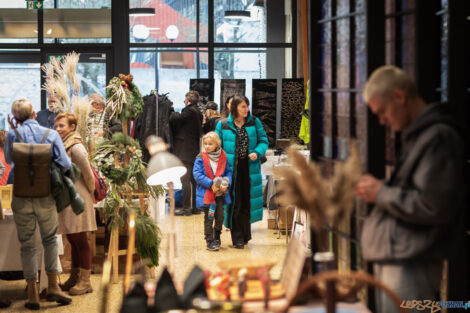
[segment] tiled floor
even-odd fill
[[[279,278],[286,251],[285,235],[278,239],[278,234],[268,229],[265,221],[252,224],[252,239],[243,251],[231,247],[230,232],[224,230],[222,234],[222,246],[220,251],[214,252],[206,250],[203,234],[203,214],[186,217],[175,217],[175,227],[177,235],[177,257],[175,261],[175,280],[180,286],[193,266],[197,264],[204,269],[217,269],[216,265],[218,261],[242,256],[263,257],[269,257],[278,262],[272,270],[271,274],[273,278]],[[93,274],[92,281],[95,291],[86,295],[73,297],[73,302],[70,306],[59,307],[54,304],[45,301],[41,302],[41,312],[99,312],[101,301],[100,283],[101,275]],[[11,298],[14,304],[9,308],[1,311],[5,312],[20,312],[25,311],[24,304],[26,297],[24,281],[0,281],[1,297]],[[115,313],[119,312],[122,299],[122,277],[120,277],[120,283],[111,286],[109,308],[109,312]],[[161,263],[157,270],[156,277],[160,275],[162,269],[166,262],[166,253],[167,241],[165,236],[161,245]],[[160,225],[163,236],[169,228],[168,220],[164,220]],[[62,275],[62,280],[66,279],[67,275]]]

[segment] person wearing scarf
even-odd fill
[[[85,147],[82,143],[82,138],[76,130],[77,124],[77,119],[73,114],[67,113],[60,113],[55,119],[55,126],[64,144],[65,149],[72,162],[77,165],[81,172],[81,177],[75,181],[75,186],[79,194],[85,203],[84,212],[77,216],[69,205],[58,214],[59,220],[58,234],[65,234],[71,245],[72,255],[72,266],[70,276],[66,282],[59,286],[65,291],[69,291],[70,295],[79,295],[94,291],[90,282],[91,258],[91,249],[88,243],[87,232],[94,231],[97,229],[93,202],[93,193],[95,188],[94,177],[90,165],[87,151]]]
[[[218,251],[221,244],[220,236],[224,217],[224,204],[231,204],[230,196],[227,190],[231,183],[232,175],[229,165],[227,161],[227,157],[221,146],[220,137],[214,132],[210,132],[202,137],[202,151],[196,158],[193,169],[193,175],[197,183],[196,190],[196,202],[197,208],[204,211],[204,234],[208,251]]]

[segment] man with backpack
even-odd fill
[[[10,130],[7,136],[4,149],[6,161],[10,164],[14,163],[14,177],[12,207],[18,238],[21,245],[21,254],[24,277],[27,282],[28,299],[24,306],[29,309],[36,310],[40,308],[37,280],[38,266],[37,262],[35,240],[36,224],[39,225],[44,252],[44,259],[48,280],[47,300],[56,302],[63,305],[71,303],[71,299],[62,292],[58,284],[59,267],[58,260],[58,250],[56,236],[58,225],[57,211],[54,199],[50,192],[50,166],[53,161],[65,171],[71,168],[71,160],[67,155],[61,139],[57,132],[41,126],[33,119],[35,114],[31,103],[28,99],[20,99],[13,102],[12,107],[12,113],[18,125]]]

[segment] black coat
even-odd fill
[[[222,118],[220,117],[216,117],[212,118],[209,118],[203,126],[203,133],[205,134],[211,131],[215,131],[217,124]]]
[[[156,134],[157,123],[156,122],[156,98],[154,94],[143,97],[144,103],[143,111],[141,112],[136,120],[135,125],[134,138],[138,140],[142,149],[144,162],[148,162],[150,158],[149,152],[145,146],[145,142],[148,136]],[[158,102],[158,136],[162,138],[166,143],[171,145],[172,143],[171,133],[169,123],[170,114],[174,112],[173,103],[166,95],[159,95]]]
[[[193,163],[200,150],[200,138],[202,134],[202,121],[203,117],[197,105],[190,104],[184,108],[181,113],[172,113],[170,117],[170,124],[173,135],[173,153],[177,156],[184,162]]]
[[[122,123],[118,119],[114,117],[110,118],[110,114],[108,111],[105,115],[105,122],[104,137],[110,139],[114,133],[121,132],[122,132]]]

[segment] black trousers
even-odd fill
[[[193,176],[193,163],[187,162],[183,162],[183,163],[187,170],[187,173],[181,177],[182,186],[183,200],[183,210],[186,212],[190,212],[196,208],[196,182]]]
[[[220,236],[222,228],[224,217],[224,196],[217,196],[215,202],[216,200],[216,207],[213,218],[209,219],[208,213],[209,211],[209,207],[204,207],[204,236],[206,241],[210,241],[214,239],[220,240]]]
[[[232,199],[233,203],[232,208],[232,214],[231,232],[232,242],[234,245],[241,244],[246,244],[251,238],[251,225],[250,221],[251,215],[251,204],[250,200],[251,196],[251,186],[249,172],[249,162],[247,158],[243,159],[238,159],[238,162],[236,172],[236,180],[233,187],[234,188],[235,199]]]

